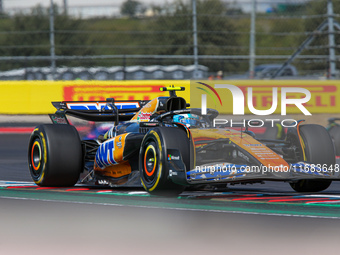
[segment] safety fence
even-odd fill
[[[339,63],[340,0],[244,0],[240,1],[224,0],[182,0],[180,1],[155,1],[140,8],[129,14],[119,11],[118,1],[111,1],[110,6],[102,6],[106,13],[114,7],[118,10],[102,17],[100,10],[92,7],[91,12],[97,15],[86,15],[90,6],[85,10],[82,16],[75,15],[73,3],[69,1],[68,8],[60,8],[37,7],[31,10],[20,10],[13,12],[5,8],[0,24],[0,51],[1,71],[12,71],[30,68],[49,68],[52,75],[46,79],[59,79],[59,69],[76,67],[88,69],[92,67],[111,68],[109,67],[191,65],[208,67],[210,76],[221,70],[225,79],[236,74],[242,75],[251,70],[254,76],[262,78],[262,64],[277,64],[281,65],[291,57],[291,64],[296,67],[300,76],[316,79],[320,77],[336,78],[340,77],[335,65]],[[18,79],[7,73],[2,77],[8,79]],[[26,75],[30,79],[40,79],[41,76]],[[77,1],[85,5],[88,1]],[[193,76],[189,79],[202,78]]]

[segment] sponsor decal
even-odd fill
[[[122,148],[122,142],[121,142],[122,140],[122,136],[120,136],[116,144],[118,148]]]
[[[165,93],[158,90],[165,85],[128,85],[124,84],[118,85],[113,85],[109,84],[105,85],[95,84],[90,85],[71,85],[63,87],[64,97],[64,101],[104,101],[108,98],[114,98],[117,100],[150,100],[156,97],[165,95]]]
[[[96,166],[96,170],[104,169],[109,166],[115,165],[122,162],[123,160],[123,156],[125,140],[128,133],[118,136],[106,141],[105,142],[101,144],[96,153],[95,160],[96,165],[100,168],[98,169]],[[115,145],[116,142],[116,147]]]
[[[107,106],[107,103],[102,103],[96,102],[98,103],[90,102],[75,102],[73,103],[66,103],[66,105],[68,109],[77,110],[96,110],[100,111],[109,110],[111,109]],[[139,108],[140,106],[138,102],[115,102],[115,104],[118,110],[123,109],[132,109]]]
[[[175,160],[180,160],[180,157],[179,156],[175,156],[170,154],[168,154],[168,161]]]
[[[176,176],[179,174],[177,172],[170,169],[169,172],[169,177]]]
[[[53,123],[58,124],[68,124],[68,123],[65,117],[59,117],[55,115],[50,115],[51,118]]]
[[[103,185],[107,185],[110,183],[106,180],[98,180],[98,184]]]
[[[153,113],[151,112],[140,112],[137,117],[137,121],[146,121],[150,119],[150,118]]]
[[[100,146],[97,151],[95,159],[96,163],[97,164],[99,168],[103,169],[106,167],[117,163],[114,159],[114,139],[111,140],[107,141],[100,145]]]
[[[141,122],[145,121],[149,121],[152,114],[154,114],[157,110],[159,102],[160,101],[156,98],[155,98],[144,106],[131,120],[134,121]]]

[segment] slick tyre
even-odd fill
[[[304,147],[303,149],[305,153],[306,160],[311,163],[323,165],[327,165],[328,168],[335,166],[335,153],[334,148],[331,137],[327,131],[323,126],[311,124],[312,125],[302,125],[300,128],[300,133]],[[331,184],[331,180],[314,180],[307,179],[303,180],[300,180],[296,182],[290,183],[291,187],[298,192],[317,192],[322,191],[328,188]],[[303,158],[300,159],[303,160]]]
[[[328,131],[330,135],[331,136],[335,147],[336,155],[336,156],[340,156],[340,126],[334,126],[332,127],[331,127],[329,131]]]
[[[47,124],[45,125],[41,125],[34,129],[29,140],[28,154],[29,170],[32,178],[35,183],[40,186],[51,186],[56,187],[69,186],[73,186],[77,183],[82,167],[82,148],[80,139],[77,131],[74,126],[66,125],[61,125]]]
[[[153,195],[170,196],[175,196],[181,193],[185,187],[174,183],[169,179],[169,171],[167,161],[167,148],[176,149],[180,152],[183,162],[188,170],[190,167],[190,161],[192,157],[190,154],[190,142],[185,131],[181,129],[172,127],[164,127],[162,128],[157,128],[153,129],[146,134],[141,144],[139,160],[139,170],[142,184],[146,191]]]

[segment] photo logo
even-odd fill
[[[287,115],[286,112],[287,105],[294,105],[305,115],[311,115],[311,113],[307,110],[303,104],[308,102],[311,98],[311,94],[310,91],[304,88],[292,87],[281,87],[281,115]],[[245,115],[245,109],[244,111],[245,101],[245,97],[242,90],[235,85],[225,84],[214,84],[214,87],[204,83],[198,82],[200,84],[205,86],[215,93],[222,106],[222,101],[220,97],[215,88],[220,88],[227,89],[231,92],[233,100],[233,115]],[[268,115],[272,114],[276,111],[278,104],[278,88],[273,86],[272,90],[272,104],[270,109],[265,110],[261,110],[255,109],[253,99],[253,88],[248,86],[247,91],[247,105],[251,113],[258,115]],[[207,115],[207,99],[206,94],[202,94],[201,99],[201,111],[202,115]],[[306,96],[302,98],[288,98],[287,93],[301,93]],[[206,89],[198,87],[197,88],[204,91],[212,97],[213,97],[212,93]]]
[[[214,93],[219,100],[221,106],[223,106],[222,100],[221,99],[219,95],[215,89],[211,86],[205,83],[201,82],[196,82],[208,88],[206,89],[201,87],[196,87],[196,88],[205,92],[210,96],[215,103],[216,105],[217,103],[215,99],[215,98],[211,92],[209,92],[212,91]],[[202,105],[205,104],[205,107],[202,106],[201,109],[202,109],[202,114],[205,115],[206,115],[207,107],[207,103],[206,94],[202,94]],[[210,89],[210,90],[211,91],[207,90]]]

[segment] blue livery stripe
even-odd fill
[[[109,107],[105,104],[107,103],[100,103],[80,102],[76,102],[74,103],[67,103],[67,107],[68,109],[77,110],[109,110]],[[128,103],[130,102],[119,103],[119,102],[115,104],[118,110],[119,109],[136,109],[140,107],[139,103],[138,102],[134,102]]]

